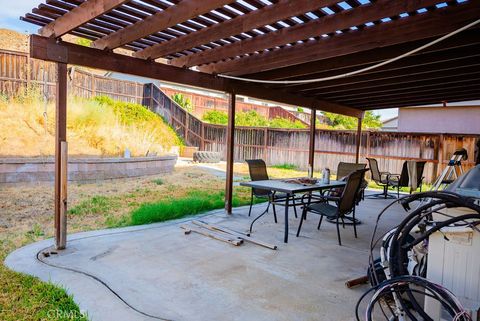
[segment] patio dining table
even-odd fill
[[[290,200],[294,200],[295,194],[306,193],[310,193],[316,191],[321,191],[345,186],[346,182],[342,181],[331,180],[329,183],[324,183],[320,180],[314,184],[305,184],[290,182],[296,179],[294,178],[290,179],[276,179],[264,180],[245,182],[241,182],[240,185],[257,189],[268,190],[275,192],[284,193],[286,196],[285,203],[281,206],[285,206],[285,220],[284,242],[288,244],[289,223],[288,225],[289,206]],[[257,218],[251,223],[253,224]]]

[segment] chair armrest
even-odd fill
[[[393,174],[389,173],[391,174],[387,175],[387,179],[390,179],[390,177],[396,177],[400,178],[401,174]]]
[[[325,196],[322,198],[328,201],[339,201],[340,199],[340,197],[332,196]]]
[[[302,194],[301,201],[302,205],[308,205],[314,203],[318,203],[325,202],[325,200],[323,196],[320,196],[312,194],[307,193],[303,195]]]

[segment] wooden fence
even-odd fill
[[[480,139],[480,135],[435,134],[365,131],[362,135],[360,153],[362,162],[366,162],[366,157],[378,158],[380,169],[394,173],[400,173],[405,160],[427,161],[424,175],[427,182],[432,182],[445,167],[454,151],[460,148],[466,148],[471,158],[464,164],[467,169],[474,165],[473,158],[476,141]],[[237,127],[235,133],[235,147],[234,156],[236,161],[242,161],[246,159],[262,158],[269,164],[294,164],[300,168],[306,170],[308,162],[309,130],[268,128],[264,127]],[[205,123],[187,112],[175,103],[154,84],[145,85],[144,105],[153,111],[159,114],[184,138],[188,145],[197,146],[202,150],[213,151],[226,155],[226,126]],[[340,161],[355,162],[356,131],[317,130],[315,146],[315,169],[326,167],[335,170]]]
[[[118,100],[140,103],[163,117],[186,142],[189,146],[198,146],[201,150],[216,151],[226,155],[226,126],[205,123],[195,116],[190,114],[174,102],[154,84],[145,84],[108,78],[72,68],[70,72],[69,91],[74,95],[87,98],[99,95],[106,95]],[[368,157],[378,158],[380,169],[399,174],[404,160],[427,160],[425,175],[427,181],[432,181],[446,165],[453,152],[459,148],[466,148],[471,158],[465,163],[467,168],[473,166],[474,146],[480,135],[462,135],[388,132],[367,131],[363,133],[360,152],[363,161]],[[256,158],[264,158],[268,164],[294,164],[302,169],[306,169],[308,162],[309,130],[252,127],[237,127],[235,133],[235,161]],[[0,50],[0,92],[6,95],[11,95],[28,86],[36,86],[50,98],[54,98],[55,90],[55,64],[29,58],[27,54]],[[326,167],[335,170],[340,161],[355,162],[355,131],[316,130],[315,169]]]

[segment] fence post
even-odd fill
[[[184,137],[185,141],[187,144],[188,145],[189,128],[189,115],[188,111],[185,110],[185,116],[184,133]]]
[[[442,172],[443,168],[443,161],[444,151],[445,139],[443,134],[440,134],[439,137],[438,156],[437,155],[438,162],[438,166],[437,171],[435,174],[436,178]]]
[[[205,150],[205,125],[203,121],[201,123],[201,141],[200,150]]]
[[[268,155],[268,127],[265,127],[264,130],[264,152],[263,150],[264,157],[263,157],[265,162],[269,163],[267,159]]]
[[[356,148],[355,161],[358,165],[359,161],[359,158],[362,132],[362,123],[363,113],[362,116],[358,118],[357,125],[356,145]]]
[[[95,78],[93,74],[91,74],[91,98],[95,97],[96,95],[96,91]]]
[[[368,157],[370,156],[370,147],[371,143],[370,138],[371,140],[370,134],[371,136],[371,131],[367,131],[366,144],[365,156]]]

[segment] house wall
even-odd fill
[[[464,107],[435,107],[413,108],[399,108],[398,131],[403,132],[443,133],[458,134],[480,134],[480,106]]]
[[[384,131],[398,131],[398,117],[394,117],[396,118],[393,118],[384,122],[383,121],[382,128],[379,130]]]

